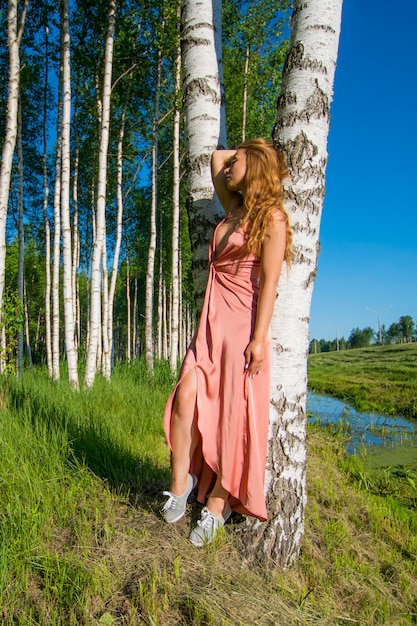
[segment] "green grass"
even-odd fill
[[[417,417],[417,343],[392,346],[375,346],[367,348],[315,354],[309,355],[308,368],[309,389],[322,393],[328,393],[345,400],[360,410],[377,412],[390,415],[399,414],[411,417]]]
[[[142,363],[117,370],[111,383],[98,379],[92,390],[73,393],[65,382],[53,385],[41,371],[25,375],[22,380],[0,380],[0,623],[6,626],[105,625],[252,625],[267,626],[367,624],[405,625],[417,623],[417,525],[414,488],[405,475],[380,475],[367,469],[361,460],[346,456],[342,439],[323,429],[308,427],[308,504],[306,514],[306,532],[300,557],[293,568],[285,573],[245,567],[238,535],[230,524],[216,543],[199,551],[188,543],[189,517],[174,525],[163,524],[158,512],[169,477],[169,455],[162,429],[162,412],[172,381],[167,368],[158,366],[154,381],[149,380]]]

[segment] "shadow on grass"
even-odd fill
[[[30,425],[38,437],[47,439],[57,434],[63,443],[60,453],[71,468],[85,466],[114,492],[128,499],[132,505],[150,509],[156,512],[160,508],[162,491],[169,483],[169,472],[156,464],[150,454],[134,452],[113,436],[111,420],[118,420],[118,415],[108,416],[106,421],[99,418],[107,409],[104,403],[97,407],[97,397],[86,392],[73,393],[64,382],[56,384],[43,380],[38,386],[35,375],[20,380],[10,379],[0,379],[0,388],[2,396],[7,398],[6,403],[15,418],[20,420],[23,425]],[[126,444],[132,435],[126,432]]]

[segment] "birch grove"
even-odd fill
[[[249,559],[286,568],[292,564],[299,552],[304,529],[304,514],[306,503],[306,424],[307,360],[309,341],[309,320],[311,299],[317,268],[320,220],[325,190],[325,177],[330,110],[340,31],[342,0],[295,0],[293,22],[289,52],[284,69],[282,90],[278,99],[274,141],[287,152],[291,177],[287,184],[286,203],[293,229],[295,258],[291,269],[284,267],[278,287],[277,301],[272,321],[272,365],[269,451],[265,489],[270,519],[265,524],[249,523],[250,533],[246,539]]]
[[[88,387],[93,384],[97,368],[97,364],[102,327],[101,322],[101,294],[100,290],[101,284],[101,264],[106,231],[105,227],[107,176],[107,162],[110,127],[110,105],[115,24],[116,4],[114,0],[110,0],[108,20],[108,31],[106,40],[103,89],[98,172],[97,197],[96,225],[91,274],[91,295],[90,306],[89,339],[86,364],[85,381]]]
[[[226,119],[231,147],[243,139],[268,133],[276,113],[271,103],[279,96],[272,140],[287,152],[291,177],[287,182],[287,206],[294,232],[294,263],[282,272],[272,324],[273,355],[269,450],[265,490],[270,518],[265,524],[248,520],[241,529],[248,561],[290,567],[298,554],[304,529],[306,445],[305,441],[309,312],[318,256],[320,219],[325,188],[329,119],[343,0],[295,0],[290,44],[281,85],[281,66],[288,48],[283,33],[288,32],[288,0],[243,3],[221,0],[167,0],[147,11],[129,1],[117,5],[115,0],[99,5],[65,0],[48,8],[40,31],[36,10],[28,1],[9,0],[7,38],[2,39],[8,61],[8,86],[0,178],[0,310],[6,287],[24,303],[26,343],[36,331],[35,362],[47,365],[49,376],[58,382],[63,359],[67,361],[69,384],[77,389],[79,360],[85,363],[84,385],[91,387],[99,370],[110,380],[114,363],[144,358],[148,371],[153,372],[155,356],[167,362],[173,375],[190,339],[206,286],[208,238],[224,212],[213,191],[210,170],[211,152],[226,145]],[[29,314],[27,290],[38,287],[25,282],[26,219],[44,277],[43,303]],[[19,275],[15,285],[5,274],[7,216],[12,191],[18,200],[19,230],[10,225],[9,239],[20,242]],[[22,84],[22,69],[33,64],[39,71],[29,76],[33,83],[32,106],[23,108],[17,156],[18,105]],[[22,40],[28,10],[34,32],[42,32],[42,43]],[[39,132],[25,142],[25,116],[32,115]],[[19,373],[24,368],[22,327],[16,355]],[[6,367],[6,328],[2,325],[1,373]],[[40,158],[25,156],[30,143]],[[41,93],[43,106],[34,106]],[[223,57],[227,66],[223,85]]]
[[[5,283],[6,239],[6,225],[12,170],[13,157],[16,145],[20,74],[20,44],[23,32],[28,4],[28,0],[25,1],[21,15],[19,20],[18,9],[19,4],[18,0],[10,0],[8,4],[8,40],[9,62],[8,95],[6,117],[6,130],[3,146],[0,173],[0,324],[2,319],[3,298]],[[0,374],[4,369],[4,335],[2,326],[2,343],[0,353]]]
[[[64,0],[41,14],[21,0],[16,6],[17,33],[28,10],[27,38],[20,39],[20,65],[25,70],[22,142],[24,226],[22,230],[23,251],[34,242],[39,259],[32,261],[42,267],[42,296],[33,309],[23,302],[29,316],[26,325],[27,342],[32,338],[35,364],[46,363],[50,377],[58,381],[65,361],[71,386],[78,387],[78,365],[85,366],[84,384],[91,386],[98,370],[108,379],[118,361],[145,357],[151,371],[155,356],[168,361],[173,375],[191,338],[206,279],[208,237],[223,211],[213,196],[209,163],[212,149],[226,145],[224,95],[222,72],[222,3],[166,1],[147,12],[129,2],[118,5],[116,22],[114,1],[100,5]],[[251,53],[244,90],[237,71],[229,80],[230,90],[241,95],[230,110],[247,111],[247,133],[251,127],[252,79],[258,58],[249,14],[234,12],[228,29],[245,24],[245,42],[250,42]],[[11,169],[9,184],[13,205],[18,195],[17,156],[13,157],[17,168]],[[37,286],[23,282],[19,291],[31,299]],[[17,293],[17,284],[10,274],[5,283],[8,292]],[[0,59],[6,60],[5,37],[0,33]],[[271,0],[264,0],[252,15],[256,16],[265,4],[269,21]],[[9,215],[8,224],[9,241],[13,242],[14,226]],[[14,78],[15,62],[8,69],[12,86]],[[236,133],[242,133],[242,116],[240,112]],[[2,147],[7,153],[10,143],[5,136]],[[229,58],[236,43],[228,41]],[[37,33],[36,46],[32,49],[33,33]],[[28,133],[28,119],[36,128]],[[42,106],[35,106],[40,94]],[[40,206],[44,219],[38,220]],[[230,80],[237,80],[235,91]]]

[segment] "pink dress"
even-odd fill
[[[255,321],[257,300],[259,288],[260,259],[245,249],[245,233],[240,227],[231,233],[224,250],[216,257],[214,232],[209,249],[210,269],[202,312],[198,328],[185,356],[177,385],[168,399],[164,416],[164,427],[169,446],[172,408],[177,386],[181,379],[195,368],[197,380],[197,396],[194,423],[198,440],[189,471],[198,477],[198,499],[203,505],[214,484],[217,475],[221,472],[223,488],[230,493],[230,504],[233,510],[256,517],[262,521],[268,519],[264,496],[264,482],[268,434],[270,383],[270,341],[268,337],[267,354],[261,373],[251,379],[244,371],[245,360],[244,352],[251,338]]]

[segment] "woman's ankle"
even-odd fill
[[[216,517],[221,517],[225,510],[227,503],[227,498],[226,500],[222,498],[210,496],[207,501],[206,506],[209,511]]]
[[[171,490],[170,488],[171,493],[172,493],[177,496],[182,496],[185,492],[187,490],[188,484],[188,472],[183,479],[183,477],[172,479],[171,484]]]

